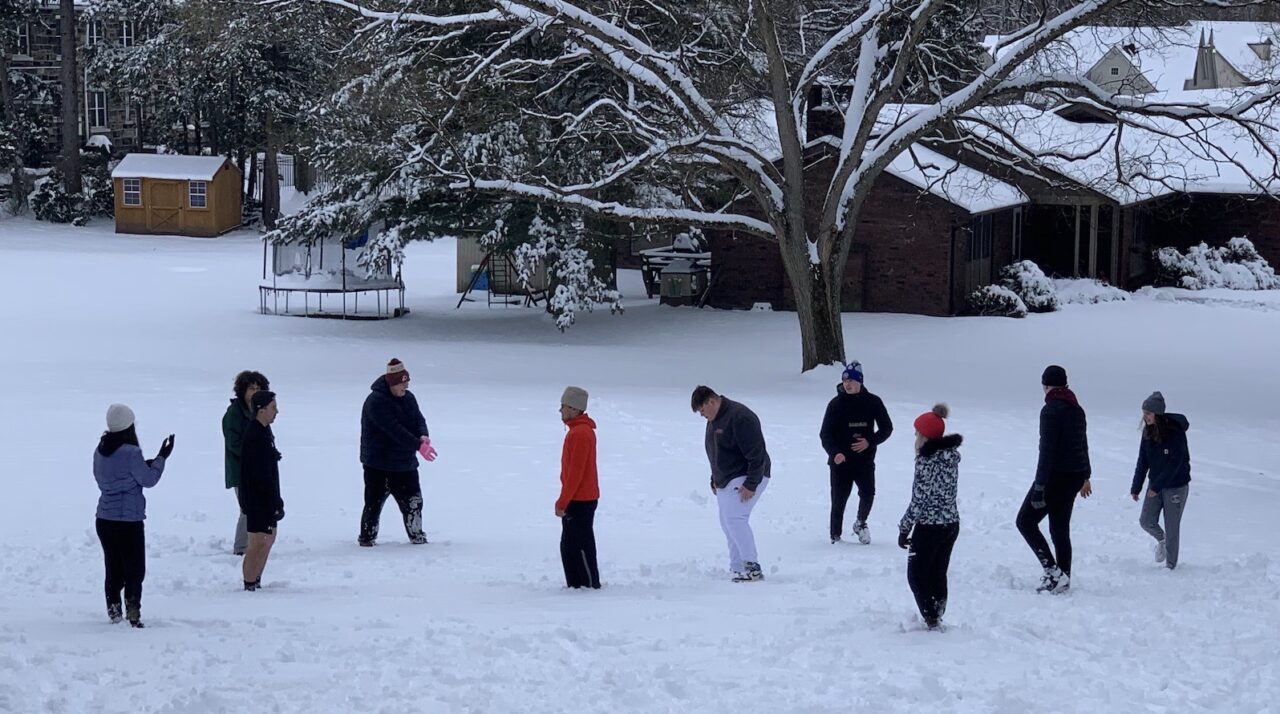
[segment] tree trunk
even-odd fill
[[[251,149],[249,156],[249,166],[248,173],[245,175],[248,181],[245,197],[247,203],[251,204],[257,199],[260,203],[260,198],[257,193],[258,189],[258,154],[256,149]]]
[[[262,213],[264,225],[269,229],[274,229],[280,214],[280,184],[278,166],[278,137],[275,130],[274,117],[268,113],[265,125],[267,142],[264,161],[262,196]]]
[[[65,192],[69,195],[81,194],[82,189],[80,160],[79,111],[83,98],[78,90],[77,75],[77,44],[74,0],[59,0],[61,46],[60,72],[62,96],[61,117],[62,129],[61,168],[63,172]]]
[[[841,312],[841,278],[844,272],[832,270],[824,265],[814,265],[809,256],[807,238],[779,241],[783,265],[794,296],[800,325],[802,349],[802,372],[827,364],[843,364],[845,357]]]
[[[11,167],[10,203],[13,213],[20,213],[26,205],[26,174],[24,165],[27,149],[25,133],[17,121],[17,105],[12,85],[9,78],[9,47],[0,47],[0,103],[7,121],[16,129],[14,133],[14,156]]]

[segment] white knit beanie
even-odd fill
[[[579,387],[573,386],[568,386],[562,395],[561,404],[568,406],[581,412],[587,411],[588,401],[588,395],[587,391]]]
[[[128,406],[116,403],[109,406],[106,417],[107,426],[108,432],[122,432],[135,424],[135,417],[134,413]]]

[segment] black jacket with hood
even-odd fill
[[[1149,489],[1157,492],[1171,488],[1179,488],[1188,484],[1190,480],[1189,450],[1186,433],[1190,424],[1183,414],[1168,413],[1163,416],[1162,441],[1157,441],[1144,437],[1140,443],[1139,453],[1133,481],[1131,487],[1131,494],[1140,494],[1144,481],[1149,477]]]

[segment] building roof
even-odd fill
[[[1020,188],[935,152],[919,144],[915,144],[895,157],[885,171],[890,174],[966,210],[973,215],[1029,203],[1030,198]]]
[[[157,179],[210,181],[228,159],[220,156],[197,156],[130,153],[125,156],[112,171],[112,178],[150,178]]]

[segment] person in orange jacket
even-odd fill
[[[586,413],[589,393],[578,387],[566,387],[561,399],[560,416],[568,428],[563,445],[561,463],[561,493],[555,504],[555,515],[561,519],[562,529],[560,548],[563,567],[567,586],[571,588],[601,588],[593,526],[599,495],[598,476],[597,472],[595,422]]]

